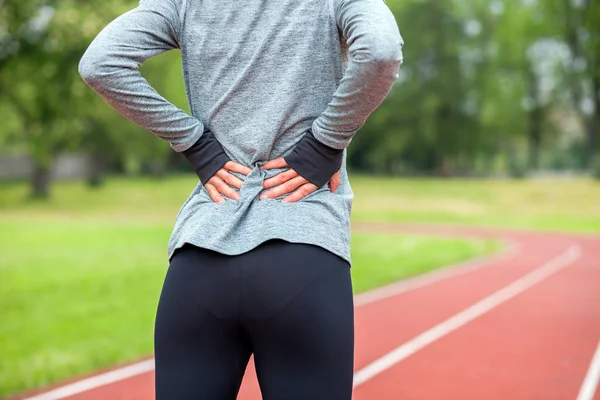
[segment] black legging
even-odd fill
[[[354,320],[350,268],[348,262],[321,247],[278,240],[271,240],[242,255],[230,256],[187,244],[177,250],[171,260],[158,305],[155,329],[156,400],[232,400],[236,398],[250,355],[254,354],[257,375],[264,400],[351,400],[353,372]]]

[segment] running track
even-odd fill
[[[501,238],[509,244],[506,252],[444,269],[360,295],[355,298],[356,314],[355,400],[445,399],[470,400],[550,400],[555,399],[600,400],[600,391],[597,386],[600,375],[600,236],[553,234],[477,228],[457,228],[379,223],[353,223],[353,231],[394,233],[407,232],[455,236]],[[153,359],[144,359],[114,370],[84,377],[21,398],[31,400],[153,400]],[[256,400],[261,398],[251,362],[239,396],[239,400]]]

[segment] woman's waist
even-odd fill
[[[239,200],[228,199],[224,202],[218,203],[213,201],[203,187],[198,193],[190,197],[183,206],[176,220],[176,226],[188,226],[212,236],[218,237],[251,235],[257,231],[268,231],[274,234],[289,230],[314,231],[316,236],[346,237],[349,231],[352,196],[347,194],[333,193],[320,189],[312,194],[297,202],[289,203],[284,203],[277,199],[260,200],[258,196],[250,197],[243,197]]]
[[[269,190],[264,188],[264,180],[275,175],[274,170],[261,170],[257,165],[248,176],[236,174],[242,179],[243,183],[240,189],[233,189],[239,192],[241,198],[237,200],[224,196],[225,202],[216,202],[212,200],[206,188],[200,182],[181,207],[180,213],[193,214],[217,213],[227,219],[226,214],[239,217],[245,214],[249,215],[263,213],[267,218],[270,211],[282,211],[281,216],[291,213],[309,218],[326,214],[331,215],[335,218],[349,218],[350,211],[353,200],[353,194],[344,170],[341,174],[341,182],[336,192],[332,192],[327,184],[323,186],[296,202],[281,202],[289,193],[272,199],[268,198],[261,200],[260,196]]]

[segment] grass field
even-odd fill
[[[468,224],[542,230],[584,232],[600,232],[600,181],[591,179],[559,180],[420,180],[385,178],[374,179],[365,176],[352,178],[352,186],[355,193],[353,216],[354,220],[381,220],[405,222],[420,222]]]
[[[179,207],[192,189],[195,180],[188,176],[157,181],[149,179],[113,179],[100,191],[91,191],[80,183],[62,183],[56,186],[52,200],[46,203],[24,201],[27,188],[24,184],[5,184],[0,186],[0,334],[0,397],[148,354],[152,349],[152,327],[155,309],[166,268],[166,242]],[[359,177],[352,180],[356,198],[352,216],[356,220],[382,220],[469,223],[590,232],[600,231],[600,184],[584,181],[537,182],[400,180]],[[353,238],[353,275],[355,291],[359,292],[402,278],[497,250],[501,246],[498,242],[435,238],[422,236],[355,234]]]

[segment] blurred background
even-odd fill
[[[119,116],[80,79],[77,70],[79,59],[95,35],[112,19],[137,5],[136,0],[0,0],[0,398],[149,354],[152,350],[152,327],[155,308],[167,264],[165,246],[177,212],[197,181],[184,158],[170,149],[169,145]],[[350,144],[348,161],[355,198],[352,220],[473,224],[559,231],[600,232],[600,2],[592,0],[387,0],[405,40],[404,61],[396,87]],[[396,236],[356,233],[353,237],[355,291],[360,291],[502,248],[501,242],[410,236]],[[169,100],[187,110],[179,52],[171,52],[148,61],[142,68],[143,75]]]
[[[600,6],[592,0],[476,0],[432,1],[391,0],[387,3],[395,14],[405,41],[405,61],[395,90],[372,118],[350,148],[349,165],[356,171],[382,174],[444,176],[483,176],[574,173],[600,175],[598,128],[600,121]],[[96,186],[109,173],[158,175],[187,169],[185,163],[151,135],[116,115],[102,100],[84,85],[77,73],[77,62],[91,40],[111,19],[135,5],[136,1],[80,1],[2,0],[0,15],[0,105],[2,157],[1,179],[31,178],[33,195],[47,196],[54,178],[81,176]],[[160,92],[181,107],[187,108],[177,52],[149,61],[142,72]]]

